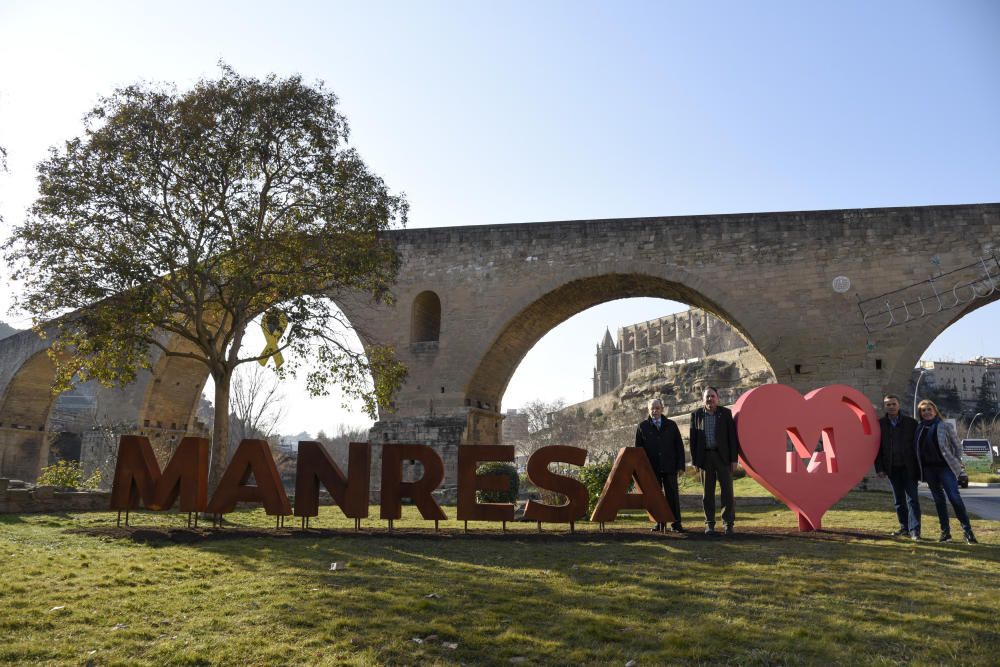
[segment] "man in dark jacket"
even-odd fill
[[[716,387],[707,387],[703,393],[703,405],[691,414],[689,440],[692,464],[703,473],[703,507],[705,516],[706,534],[715,536],[715,489],[717,480],[720,488],[722,505],[722,516],[725,536],[733,535],[735,515],[733,484],[733,474],[736,470],[739,447],[735,424],[731,411],[718,405],[718,393]]]
[[[917,423],[914,419],[900,413],[900,398],[893,394],[887,394],[883,400],[885,414],[879,421],[881,431],[880,446],[875,462],[875,469],[881,479],[888,477],[892,490],[894,504],[900,528],[891,534],[898,536],[908,535],[915,540],[920,539],[921,517],[917,485],[919,477],[919,469],[914,442]]]
[[[635,436],[635,446],[643,448],[665,494],[666,499],[675,518],[670,527],[672,532],[684,532],[681,520],[677,475],[685,469],[685,461],[682,438],[676,423],[662,416],[663,404],[659,399],[652,399],[648,406],[649,418],[644,420],[638,425]],[[664,530],[663,523],[657,523],[653,530],[658,531]]]

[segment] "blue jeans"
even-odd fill
[[[901,530],[919,534],[921,529],[921,512],[919,502],[917,479],[912,475],[910,475],[905,467],[894,468],[889,472],[888,477],[892,490],[894,505]]]
[[[934,467],[926,467],[923,471],[925,480],[928,484],[934,500],[942,532],[950,533],[949,517],[945,498],[946,494],[952,506],[957,519],[965,532],[971,532],[971,524],[965,506],[958,489],[957,480],[952,470],[948,466],[940,468]]]

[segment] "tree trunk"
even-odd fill
[[[230,419],[229,403],[232,372],[227,370],[219,377],[213,376],[215,387],[214,403],[215,415],[211,451],[209,483],[209,493],[213,494],[229,462],[229,441]]]

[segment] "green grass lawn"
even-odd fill
[[[458,521],[442,522],[440,534],[408,507],[392,535],[378,519],[365,520],[361,534],[335,510],[324,508],[312,531],[276,530],[260,510],[234,513],[223,531],[186,531],[182,515],[134,513],[132,530],[115,530],[115,514],[0,516],[0,662],[26,664],[414,664],[624,664],[633,658],[639,664],[997,664],[1000,647],[1000,523],[975,521],[980,546],[887,538],[896,523],[889,494],[854,492],[825,516],[823,533],[797,534],[794,516],[780,505],[741,509],[734,539],[649,534],[645,516],[624,517],[603,534],[586,522],[571,536],[565,526],[549,526],[539,535],[534,524],[510,524],[505,536],[496,524],[471,524],[467,535]],[[925,500],[926,535],[936,535],[933,505]],[[694,529],[699,517],[688,511],[685,522]],[[331,572],[331,562],[347,564]]]

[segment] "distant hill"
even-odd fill
[[[14,328],[0,321],[0,339],[5,338],[19,332],[20,330]]]

